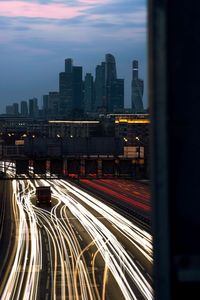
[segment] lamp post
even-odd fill
[[[137,156],[135,162],[136,160],[135,175],[135,179],[138,179],[138,175],[140,174],[138,174],[140,159],[140,146],[141,142],[139,137],[137,136],[135,137],[136,145],[136,150]]]
[[[135,139],[137,142],[137,147],[136,145],[137,149],[136,147],[137,153],[137,159],[140,159],[140,139],[137,135]]]

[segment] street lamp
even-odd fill
[[[137,136],[134,138],[139,141],[140,141],[139,137]]]
[[[137,156],[135,162],[136,162],[135,171],[135,178],[138,179],[139,168],[140,158],[140,143],[141,145],[140,141],[141,142],[139,137],[137,136],[135,137],[136,143],[136,150]]]
[[[137,154],[137,159],[140,159],[140,138],[137,136],[136,135],[135,139],[137,142],[136,150]]]

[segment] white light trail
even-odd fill
[[[110,288],[107,283],[110,273],[111,273],[123,295],[124,299],[128,300],[137,299],[138,292],[144,299],[153,300],[153,291],[151,285],[132,256],[123,245],[122,240],[125,239],[145,261],[152,265],[152,240],[151,235],[125,218],[108,206],[77,187],[63,180],[44,180],[38,179],[33,181],[27,180],[12,180],[13,196],[12,204],[16,228],[16,237],[13,249],[13,255],[6,275],[7,281],[2,284],[1,300],[18,300],[37,299],[40,276],[40,271],[42,267],[44,251],[44,235],[48,241],[47,245],[50,262],[50,279],[49,294],[54,300],[58,297],[80,300],[106,299],[106,290]],[[55,204],[50,211],[37,207],[33,204],[36,186],[50,185],[52,190],[52,197]],[[98,288],[96,269],[98,265],[99,255],[104,261],[104,267],[102,283],[102,289]],[[72,216],[84,230],[84,237],[80,236],[73,224]],[[93,253],[90,262],[86,258],[86,253]],[[84,241],[82,246],[79,238]],[[88,271],[91,266],[91,273]]]

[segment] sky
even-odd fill
[[[17,0],[0,0],[0,64],[1,68],[0,85],[0,113],[4,113],[6,105],[36,97],[42,104],[42,96],[50,91],[58,91],[58,73],[64,71],[64,58],[72,58],[75,65],[83,65],[83,75],[89,72],[95,75],[95,66],[105,60],[105,54],[110,53],[114,55],[116,60],[118,78],[125,78],[125,107],[130,107],[131,93],[131,68],[132,60],[137,59],[139,63],[139,77],[144,80],[145,90],[143,101],[147,108],[147,62],[146,19],[147,11],[146,0]]]

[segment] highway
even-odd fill
[[[12,207],[11,209],[12,204],[11,199],[11,185],[9,181],[1,181],[0,179],[0,250],[1,248],[0,255],[0,263],[1,261],[0,268],[0,275],[3,274],[5,270],[6,266],[6,260],[9,254],[7,250],[10,246],[11,245],[11,241],[10,237],[12,234],[13,229],[13,225],[11,221],[12,215],[11,217],[12,211]],[[2,281],[2,277],[0,276],[0,282]],[[4,230],[6,227],[6,231]]]
[[[150,190],[149,185],[136,181],[124,179],[91,179],[93,180],[85,179],[80,179],[78,185],[89,191],[98,195],[103,198],[105,202],[121,208],[127,212],[131,212],[133,216],[134,215],[141,219],[141,218],[145,220],[149,225],[151,222],[151,207]]]
[[[110,299],[153,299],[152,281],[151,276],[153,259],[152,258],[152,239],[150,234],[138,225],[130,221],[108,205],[71,183],[63,180],[46,180],[42,179],[32,180],[12,180],[12,187],[13,193],[12,206],[16,230],[16,234],[13,244],[12,251],[3,280],[0,287],[0,299],[7,299]],[[35,206],[35,188],[42,185],[51,185],[53,204],[52,208]]]

